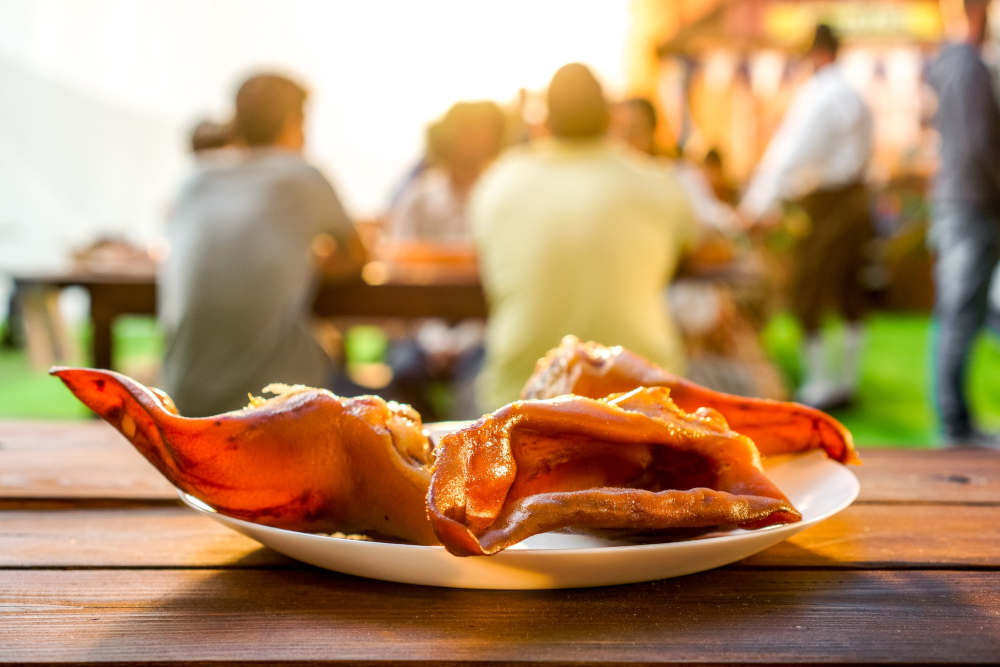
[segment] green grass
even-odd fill
[[[854,406],[833,413],[853,432],[856,442],[865,445],[896,446],[931,446],[938,440],[931,396],[930,346],[932,332],[929,317],[920,315],[879,314],[872,317],[867,328],[859,396]],[[974,409],[986,427],[996,428],[1000,423],[1000,343],[986,336],[981,336],[973,351],[970,379],[970,394]],[[801,373],[799,351],[801,333],[793,318],[783,315],[773,319],[764,333],[765,347],[794,387]],[[836,328],[831,324],[828,333]]]
[[[32,367],[24,350],[0,349],[0,418],[55,419],[85,419],[92,413],[65,389],[59,380],[48,375],[46,369]],[[152,371],[163,353],[163,337],[153,319],[144,317],[123,317],[117,321],[114,330],[117,367],[144,380],[151,379]],[[89,350],[91,335],[88,325],[80,331],[80,349]],[[89,363],[89,357],[77,361],[85,366]]]
[[[61,383],[43,372],[30,368],[26,356],[18,351],[0,350],[0,418],[78,419],[86,416],[90,412],[67,391],[61,389]]]
[[[931,446],[936,440],[936,428],[930,396],[930,322],[928,317],[917,315],[879,314],[871,319],[868,327],[859,399],[852,407],[835,413],[854,434],[858,444],[885,446]],[[79,419],[89,414],[57,380],[48,376],[43,369],[31,369],[22,350],[0,350],[0,418]],[[163,350],[163,338],[152,318],[122,318],[115,326],[116,366],[146,381],[153,381],[155,366]],[[973,354],[970,391],[974,408],[987,427],[1000,430],[1000,342],[984,336],[978,341]],[[783,315],[774,318],[764,332],[765,347],[794,386],[801,372],[799,357],[800,331],[792,318]],[[385,342],[380,332],[354,331],[347,342],[353,357],[374,360],[384,354]],[[81,334],[82,349],[89,349],[89,332],[85,327]],[[450,396],[439,396],[443,405],[447,404]]]

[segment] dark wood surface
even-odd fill
[[[433,317],[454,323],[468,318],[485,318],[487,311],[486,299],[478,279],[468,274],[447,271],[411,273],[386,273],[377,284],[363,281],[340,283],[324,283],[318,286],[312,312],[318,317],[419,319]],[[113,329],[115,320],[122,315],[154,315],[156,311],[156,279],[153,268],[145,270],[96,272],[88,270],[74,270],[32,273],[21,272],[14,275],[15,286],[27,288],[56,288],[79,286],[87,290],[90,300],[90,317],[93,333],[91,348],[92,366],[102,368],[115,368]]]
[[[0,596],[7,598],[0,612],[0,657],[27,662],[128,662],[143,658],[178,662],[239,661],[266,664],[290,661],[437,664],[495,661],[518,663],[555,661],[562,664],[696,662],[743,664],[766,662],[826,663],[917,662],[995,662],[998,649],[996,609],[1000,594],[1000,578],[993,572],[783,570],[752,572],[726,568],[677,579],[620,587],[558,591],[492,592],[448,590],[370,581],[311,569],[253,569],[165,570],[161,569],[0,571]]]
[[[765,663],[997,663],[1000,638],[1000,453],[974,450],[862,450],[864,465],[855,469],[863,487],[860,499],[844,512],[772,548],[731,566],[686,577],[627,586],[557,591],[461,591],[372,581],[312,568],[275,553],[179,505],[170,486],[112,429],[102,422],[7,422],[0,422],[0,662],[30,664],[383,664],[544,663],[548,664]]]

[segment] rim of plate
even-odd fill
[[[798,531],[816,524],[840,512],[852,504],[859,494],[860,484],[855,474],[844,465],[825,458],[818,463],[830,465],[831,474],[843,474],[851,487],[849,492],[831,508],[819,514],[795,523],[775,525],[757,529],[735,529],[722,534],[675,541],[655,542],[631,545],[615,545],[573,548],[519,548],[502,551],[489,557],[494,558],[506,553],[511,554],[555,557],[556,555],[606,553],[610,550],[618,551],[639,551],[651,549],[677,548],[690,544],[721,543],[749,539],[757,535],[786,531]],[[237,523],[253,529],[262,529],[310,539],[355,545],[359,548],[380,549],[386,548],[416,550],[448,553],[443,545],[419,545],[400,542],[389,542],[373,540],[356,540],[317,533],[309,533],[270,526],[240,519],[224,514],[197,498],[179,489],[175,489],[183,502],[195,511],[216,516],[227,522]]]

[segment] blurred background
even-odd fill
[[[931,182],[938,166],[938,138],[932,119],[937,103],[924,75],[945,41],[961,38],[966,19],[962,1],[657,0],[457,2],[453,1],[334,3],[314,1],[212,0],[137,3],[120,0],[5,0],[0,9],[0,319],[0,418],[87,418],[87,411],[45,372],[51,363],[93,364],[95,344],[90,281],[148,282],[170,250],[167,223],[187,178],[199,167],[190,149],[192,128],[205,118],[228,123],[239,84],[257,71],[280,71],[308,88],[305,158],[328,178],[369,250],[363,280],[379,285],[387,264],[418,265],[416,282],[428,282],[425,264],[465,265],[441,249],[415,258],[388,243],[393,209],[428,152],[428,129],[458,101],[493,101],[506,115],[508,144],[538,142],[546,132],[546,86],[559,66],[578,61],[593,70],[610,102],[643,97],[656,109],[656,158],[695,169],[713,199],[736,219],[701,256],[702,266],[680,276],[669,299],[678,317],[696,380],[732,391],[787,398],[803,383],[803,330],[788,310],[785,286],[805,214],[795,205],[782,206],[779,220],[755,226],[740,218],[739,201],[797,93],[813,74],[806,53],[818,22],[830,25],[840,38],[839,67],[871,111],[874,145],[865,176],[874,236],[866,251],[862,281],[871,302],[856,394],[833,409],[862,444],[930,446],[940,441],[933,405],[933,259],[927,244]],[[396,353],[413,348],[424,368],[408,386],[434,418],[466,417],[462,371],[437,372],[483,342],[481,329],[347,313],[312,323],[348,383],[333,389],[379,392],[413,370]],[[169,341],[163,326],[144,305],[123,311],[112,323],[113,368],[156,385]],[[984,427],[1000,428],[1000,345],[985,335],[971,347],[968,397]],[[996,39],[992,32],[981,50],[983,61],[996,72]],[[475,259],[457,282],[475,282]],[[844,329],[837,319],[824,319],[824,332]]]

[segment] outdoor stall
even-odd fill
[[[929,120],[934,108],[933,96],[923,79],[923,72],[955,18],[955,6],[928,0],[872,2],[742,0],[735,2],[706,2],[690,7],[687,21],[666,3],[642,2],[637,5],[647,20],[631,44],[631,88],[657,100],[665,117],[662,140],[697,162],[711,149],[724,156],[722,170],[737,192],[745,186],[779,124],[792,95],[810,74],[803,58],[815,25],[822,21],[835,29],[844,41],[840,62],[845,74],[871,107],[875,123],[874,157],[868,176],[876,197],[872,203],[879,235],[868,283],[886,308],[927,310],[931,302],[930,262],[923,244],[928,223],[927,190],[935,164],[934,142]]]

